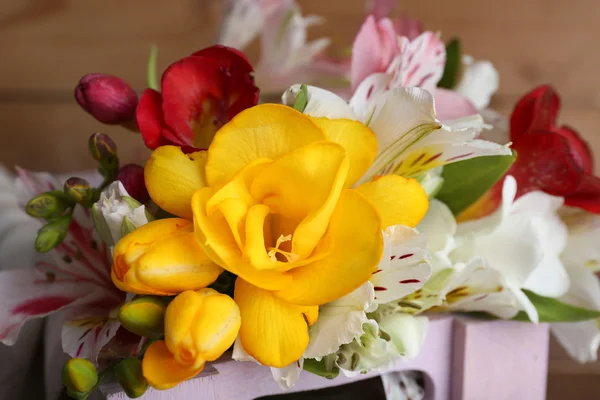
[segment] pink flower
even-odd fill
[[[21,328],[27,320],[44,317],[60,311],[65,311],[66,321],[62,330],[62,342],[63,350],[73,357],[83,357],[95,361],[100,351],[115,335],[121,324],[112,316],[117,308],[124,302],[126,294],[117,289],[112,283],[110,275],[110,252],[106,245],[97,238],[89,210],[79,208],[75,214],[67,236],[62,244],[50,253],[35,256],[35,266],[21,265],[16,269],[0,271],[0,342],[9,345],[14,344]],[[30,198],[43,192],[61,187],[49,174],[35,174],[20,170],[17,185],[22,187],[24,199]],[[21,210],[11,210],[1,209],[0,214],[3,223],[8,223],[7,213],[25,212]]]
[[[366,19],[354,41],[352,50],[351,73],[351,80],[352,88],[355,90],[362,81],[372,74],[380,72],[386,72],[392,62],[400,53],[400,48],[397,41],[398,36],[390,19],[386,18],[376,21],[374,16],[370,15]]]
[[[354,41],[351,68],[351,80],[354,91],[351,103],[369,113],[371,101],[377,94],[396,87],[421,87],[427,90],[434,96],[437,116],[440,120],[445,121],[477,114],[477,110],[469,100],[458,92],[437,88],[437,84],[443,75],[446,61],[446,52],[445,45],[435,33],[427,31],[422,33],[422,27],[418,22],[406,18],[398,19],[395,23],[386,17],[377,21],[370,15],[366,20]]]

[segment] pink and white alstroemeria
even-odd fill
[[[303,17],[299,5],[293,0],[232,0],[231,7],[220,35],[219,43],[243,50],[256,36],[260,35],[260,58],[255,71],[255,80],[262,93],[277,93],[297,81],[311,83],[339,80],[345,74],[345,67],[339,63],[327,60],[323,53],[330,43],[330,38],[322,38],[309,42],[307,40],[307,29],[313,25],[323,23],[323,18],[316,16]]]
[[[89,210],[77,209],[71,225],[64,242],[48,254],[35,256],[35,265],[18,265],[19,268],[0,272],[0,342],[10,345],[15,342],[20,329],[27,320],[44,317],[59,311],[65,311],[66,321],[62,333],[63,350],[73,357],[82,357],[96,361],[100,351],[115,335],[120,326],[115,317],[115,312],[125,299],[125,293],[120,291],[113,285],[110,275],[110,252],[107,246],[97,238]],[[20,170],[18,181],[22,188],[23,199],[28,199],[49,190],[53,190],[60,187],[57,181],[47,174],[35,174]]]
[[[497,72],[489,62],[477,62],[467,56],[463,60],[463,72],[455,90],[437,89],[437,84],[443,75],[446,59],[446,49],[444,44],[434,32],[424,31],[418,21],[407,18],[400,18],[394,22],[388,18],[375,19],[371,14],[366,20],[354,41],[351,66],[351,80],[354,93],[352,103],[369,103],[375,94],[397,87],[423,87],[434,96],[439,119],[446,121],[476,114],[478,109],[486,107],[492,94],[497,90],[498,84]]]
[[[436,117],[433,98],[429,92],[421,88],[394,88],[374,96],[373,100],[368,107],[366,103],[346,102],[335,94],[320,88],[308,86],[308,100],[304,113],[313,117],[344,118],[362,121],[375,133],[379,146],[378,153],[372,165],[359,182],[366,182],[377,176],[393,173],[407,177],[418,177],[426,171],[454,162],[481,156],[502,155],[511,154],[511,150],[506,146],[474,138],[480,130],[486,127],[479,115],[456,120],[446,125],[442,124]],[[301,86],[295,84],[282,95],[283,104],[293,105]]]

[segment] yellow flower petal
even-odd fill
[[[217,264],[250,282],[268,290],[275,290],[282,289],[291,283],[291,276],[284,273],[269,271],[259,271],[253,268],[240,250],[225,218],[219,210],[214,211],[211,215],[207,215],[207,204],[214,191],[210,188],[203,188],[195,193],[192,200],[192,205],[194,213],[195,234],[198,242],[208,256]]]
[[[217,209],[223,214],[230,228],[236,242],[239,248],[243,249],[245,241],[245,237],[243,234],[246,215],[248,208],[257,203],[250,193],[250,187],[253,180],[271,161],[267,159],[258,159],[248,165],[229,182],[217,191],[209,200],[206,206],[209,215]]]
[[[378,214],[371,203],[363,196],[354,190],[345,189],[332,215],[327,232],[315,250],[315,253],[325,252],[327,255],[322,259],[308,265],[289,271],[293,278],[292,284],[287,288],[281,291],[273,292],[277,297],[290,303],[302,305],[320,305],[332,301],[353,291],[367,281],[379,263],[383,250],[383,242],[382,231]]]
[[[337,202],[347,175],[348,163],[345,150],[339,145],[331,142],[315,142],[292,151],[282,156],[265,167],[253,182],[251,190],[253,197],[269,207],[274,214],[299,222],[294,232],[288,231],[272,231],[273,241],[280,237],[292,234],[291,253],[302,259],[308,257],[325,232],[332,212]]]
[[[167,346],[177,361],[183,365],[192,363],[201,364],[205,361],[213,361],[220,357],[233,343],[238,335],[241,322],[239,308],[231,297],[219,293],[212,289],[207,288],[197,291],[186,291],[178,295],[168,306],[165,316],[165,339]]]
[[[368,198],[375,207],[381,216],[383,228],[395,225],[405,225],[411,227],[415,227],[425,215],[429,205],[427,194],[421,186],[415,179],[402,177],[394,175],[387,175],[370,182],[364,183],[355,189],[360,192]]]
[[[216,133],[208,150],[208,159],[206,163],[206,174],[208,185],[212,187],[220,187],[229,181],[248,164],[257,159],[264,158],[274,159],[294,149],[316,141],[326,140],[325,133],[312,122],[310,118],[289,107],[275,104],[263,104],[242,111]]]
[[[154,150],[144,169],[145,182],[149,193],[153,201],[161,208],[174,215],[191,220],[192,216],[190,203],[193,193],[198,189],[206,186],[205,167],[207,155],[207,151],[201,151],[190,154],[184,154],[179,147],[171,146],[163,146]]]
[[[236,282],[234,298],[240,309],[242,320],[240,332],[240,338],[244,349],[259,362],[264,365],[280,368],[284,367],[298,360],[302,355],[309,341],[307,320],[309,316],[314,319],[319,307],[303,307],[290,304],[277,298],[271,292],[260,289],[238,278]]]
[[[113,255],[113,264],[111,274],[113,282],[119,289],[133,293],[140,294],[157,294],[164,295],[170,293],[154,288],[148,287],[140,282],[136,274],[136,264],[141,257],[158,241],[165,239],[171,236],[187,232],[192,232],[193,228],[192,223],[188,220],[177,218],[169,218],[151,222],[138,228],[121,239],[114,248]]]
[[[156,242],[135,264],[136,278],[144,285],[160,291],[175,294],[187,290],[194,290],[203,288],[214,282],[224,270],[210,259],[209,259],[197,242],[193,232],[183,233],[184,234],[173,235],[165,239]]]
[[[347,151],[347,155],[350,162],[349,171],[346,180],[345,187],[350,188],[362,177],[374,161],[378,148],[378,144],[376,136],[367,126],[360,122],[348,119],[313,118],[313,120],[325,133],[330,140],[341,145]]]
[[[195,320],[193,321],[191,334],[194,338],[195,346],[200,353],[202,357],[208,361],[213,361],[217,359],[232,346],[238,336],[241,324],[241,319],[239,307],[231,297],[220,293],[212,289],[207,288],[196,292],[204,297],[202,308],[198,313]]]
[[[164,341],[160,340],[155,342],[150,345],[144,354],[142,365],[143,374],[152,388],[163,390],[171,388],[182,382],[195,376],[203,370],[204,364],[198,368],[190,368],[183,366],[176,362],[172,355],[169,351]]]

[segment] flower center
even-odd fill
[[[296,261],[299,257],[291,252],[285,251],[279,248],[283,243],[288,242],[292,240],[292,235],[291,234],[284,236],[285,235],[280,235],[276,242],[275,247],[268,247],[268,255],[273,262],[281,261],[292,262]]]

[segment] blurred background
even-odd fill
[[[126,160],[142,162],[147,154],[140,137],[121,128],[102,125],[80,109],[73,99],[73,89],[82,75],[95,72],[109,73],[125,79],[140,91],[145,87],[146,65],[151,45],[156,44],[159,49],[159,70],[181,57],[215,42],[225,6],[223,0],[1,0],[0,9],[0,162],[8,167],[18,165],[29,169],[56,172],[76,171],[93,167],[94,163],[87,153],[86,142],[90,132],[101,131],[110,134],[118,144],[121,157]],[[398,12],[422,21],[428,30],[440,31],[445,40],[457,35],[461,38],[464,52],[476,58],[491,60],[500,74],[500,87],[490,106],[507,115],[519,97],[538,84],[552,83],[562,95],[563,106],[560,120],[578,130],[596,151],[596,162],[600,161],[600,137],[597,133],[600,122],[600,53],[595,42],[600,36],[600,3],[596,0],[399,0]],[[305,13],[324,16],[329,23],[310,29],[311,37],[329,36],[333,39],[332,51],[338,53],[348,49],[365,17],[365,0],[297,0]],[[583,396],[589,398],[600,391],[600,363],[584,365],[575,364],[556,346],[552,345],[548,399]],[[250,51],[250,59],[257,55]]]

